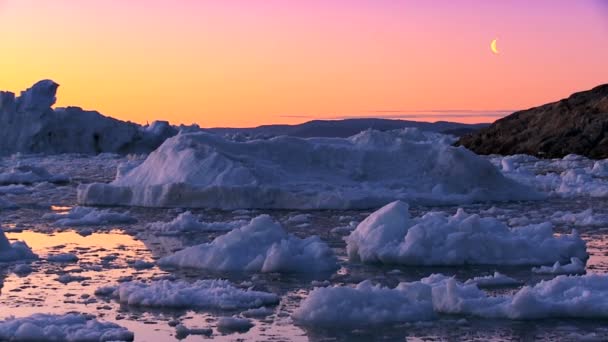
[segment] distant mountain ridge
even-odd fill
[[[527,154],[549,158],[560,158],[569,154],[577,154],[598,159],[608,158],[608,84],[604,84],[587,91],[575,93],[566,99],[525,110],[516,112],[497,121],[488,127],[477,132],[462,137],[458,143],[479,154],[500,154],[504,155],[521,154]]]
[[[203,130],[220,134],[244,134],[252,136],[274,136],[285,135],[305,138],[312,137],[338,137],[343,138],[351,136],[368,129],[373,129],[384,131],[411,127],[426,131],[450,134],[459,136],[473,132],[490,125],[486,123],[474,124],[468,124],[444,121],[432,122],[425,122],[390,119],[368,118],[356,118],[354,119],[332,120],[313,120],[301,124],[291,125],[266,125],[248,128],[208,128]]]

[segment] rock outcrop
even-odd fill
[[[519,154],[528,154],[548,158],[555,158],[562,157],[568,154],[577,154],[597,159],[608,158],[608,83],[589,90],[573,94],[567,99],[514,113],[497,121],[490,126],[475,133],[462,137],[458,143],[479,154],[500,154],[504,155]]]
[[[42,80],[23,92],[17,98],[12,92],[0,92],[0,155],[16,153],[101,153],[105,152],[122,153],[135,153],[150,152],[160,145],[165,139],[176,134],[178,130],[164,122],[158,122],[146,127],[104,116],[97,112],[84,110],[78,107],[59,108],[55,109],[50,107],[55,104],[58,84],[50,80]]]

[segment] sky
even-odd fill
[[[281,123],[298,123],[314,119],[335,119],[353,117],[377,117],[432,121],[491,122],[509,113],[560,99],[608,81],[608,0],[462,0],[314,0],[300,1],[258,0],[130,0],[0,0],[0,89],[19,92],[41,79],[51,79],[60,84],[57,106],[75,105],[121,119],[144,123],[159,119],[176,124],[196,123],[204,127],[230,126],[239,127]],[[498,55],[491,52],[490,43],[497,38]]]

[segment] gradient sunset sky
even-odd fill
[[[375,117],[473,122],[489,122],[510,112],[556,100],[608,81],[608,0],[549,0],[469,1],[313,0],[303,1],[241,0],[188,1],[120,0],[0,0],[0,89],[17,92],[46,77],[60,84],[57,106],[75,105],[118,118],[143,123],[160,118],[175,123],[197,123],[203,126],[246,126],[277,123],[297,123],[316,118]],[[497,37],[499,55],[491,53],[490,42]]]

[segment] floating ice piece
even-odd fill
[[[522,282],[495,271],[493,275],[477,277],[470,279],[465,282],[465,285],[475,284],[479,287],[492,287],[509,286],[513,286],[522,285]]]
[[[0,226],[0,262],[10,262],[24,260],[28,260],[37,259],[38,257],[25,242],[19,241],[14,242],[10,243]]]
[[[265,307],[262,307],[258,308],[254,308],[246,310],[241,313],[242,316],[247,317],[253,317],[257,318],[266,317],[271,315],[274,314],[274,310],[270,308]]]
[[[160,259],[157,263],[162,266],[205,269],[221,271],[279,272],[318,272],[333,271],[338,268],[337,260],[329,246],[317,236],[312,236],[305,239],[301,239],[284,231],[282,227],[267,215],[260,215],[244,226],[233,230],[217,238],[212,242],[190,247]]]
[[[66,227],[73,226],[98,225],[125,224],[131,224],[138,221],[127,213],[121,213],[113,212],[107,209],[103,210],[99,210],[91,207],[82,207],[78,206],[73,208],[66,214],[45,214],[42,218],[51,219],[58,219],[53,225]]]
[[[411,218],[406,203],[397,201],[387,205],[373,213],[358,225],[357,229],[347,237],[347,252],[351,259],[371,263],[377,262],[391,264],[422,265],[453,265],[476,264],[501,265],[537,265],[550,264],[556,261],[568,261],[572,256],[584,260],[588,258],[585,243],[574,230],[570,235],[554,236],[550,223],[511,228],[494,218],[481,218],[477,215],[468,215],[461,208],[453,217],[441,212],[431,212],[421,217]]]
[[[292,316],[298,324],[318,326],[354,326],[397,323],[435,319],[438,314],[469,315],[487,318],[528,319],[564,318],[608,318],[608,275],[560,276],[548,281],[542,281],[534,286],[525,286],[512,295],[490,295],[480,289],[473,283],[463,284],[452,278],[438,274],[434,274],[417,282],[401,283],[394,289],[373,285],[367,280],[354,287],[340,286],[314,289],[295,311]]]
[[[47,256],[47,261],[51,262],[68,263],[77,262],[79,259],[75,254],[71,253],[63,253],[59,254],[56,254]]]
[[[232,317],[221,317],[218,321],[217,325],[219,330],[226,332],[235,331],[239,332],[243,332],[247,331],[255,325],[248,319],[234,316]]]
[[[91,278],[86,276],[74,275],[68,273],[64,273],[55,280],[64,284],[67,284],[71,282],[82,282],[88,280],[92,279]]]
[[[548,266],[535,267],[531,270],[535,273],[544,274],[583,274],[586,272],[585,267],[585,263],[579,259],[575,257],[570,259],[570,263],[563,265],[557,260],[554,265],[550,267]]]
[[[189,283],[182,281],[159,280],[147,284],[136,282],[125,282],[116,287],[112,295],[121,303],[136,306],[174,308],[196,308],[219,309],[245,309],[277,304],[280,298],[274,294],[250,290],[245,290],[234,287],[228,280],[211,280],[207,279]],[[107,294],[111,288],[106,287],[96,290],[97,295]]]
[[[45,169],[41,167],[28,165],[20,165],[11,168],[7,171],[0,173],[0,184],[30,184],[42,182],[58,183],[67,182],[69,181],[69,177],[62,175],[52,175]]]
[[[488,318],[531,319],[562,318],[608,318],[608,275],[566,276],[562,275],[547,281],[542,281],[534,286],[525,286],[513,295],[491,296],[480,290],[474,285],[464,285],[458,282],[453,278],[433,285],[433,302],[435,310],[442,313],[473,315]]]
[[[213,331],[212,329],[208,328],[189,328],[179,323],[176,327],[176,338],[180,339],[180,340],[185,338],[190,335],[199,335],[208,336],[212,335]]]
[[[13,268],[13,272],[18,275],[23,276],[32,273],[33,271],[32,267],[28,264],[18,264]]]
[[[229,231],[238,227],[244,226],[247,222],[243,220],[224,222],[202,222],[198,220],[198,218],[189,211],[187,211],[178,215],[176,218],[169,222],[155,222],[148,225],[147,228],[158,233],[171,235],[185,232],[208,231]]]
[[[149,269],[154,267],[155,265],[155,263],[154,262],[150,262],[143,260],[135,260],[137,261],[133,262],[132,267],[136,269],[137,270]]]
[[[296,310],[292,316],[298,324],[330,327],[337,326],[355,326],[430,320],[436,318],[432,302],[431,287],[421,283],[402,283],[395,289],[374,285],[367,279],[355,287],[341,286],[315,288]]]
[[[10,317],[0,322],[0,340],[7,341],[65,341],[69,342],[84,341],[132,341],[134,338],[134,334],[125,328],[113,323],[99,321],[80,314],[52,315],[46,314],[35,314],[28,317],[20,318]]]
[[[597,226],[608,226],[608,215],[594,214],[592,209],[588,209],[578,213],[573,213],[568,211],[564,212],[560,211],[555,212],[551,217],[552,222],[556,224],[568,224],[576,226],[584,227]]]
[[[308,223],[310,219],[311,215],[309,214],[298,214],[288,218],[285,222],[285,223],[290,224],[297,224]]]
[[[503,176],[491,163],[464,148],[454,147],[447,143],[445,136],[421,132],[415,129],[404,130],[384,132],[369,130],[348,138],[313,138],[305,139],[285,136],[264,140],[233,142],[216,135],[205,133],[180,134],[167,140],[139,166],[109,184],[98,183],[82,185],[78,187],[78,203],[89,205],[130,205],[160,207],[202,207],[228,209],[250,208],[325,209],[374,208],[398,199],[431,204],[447,204],[494,200],[498,201],[542,198],[538,193]]]

